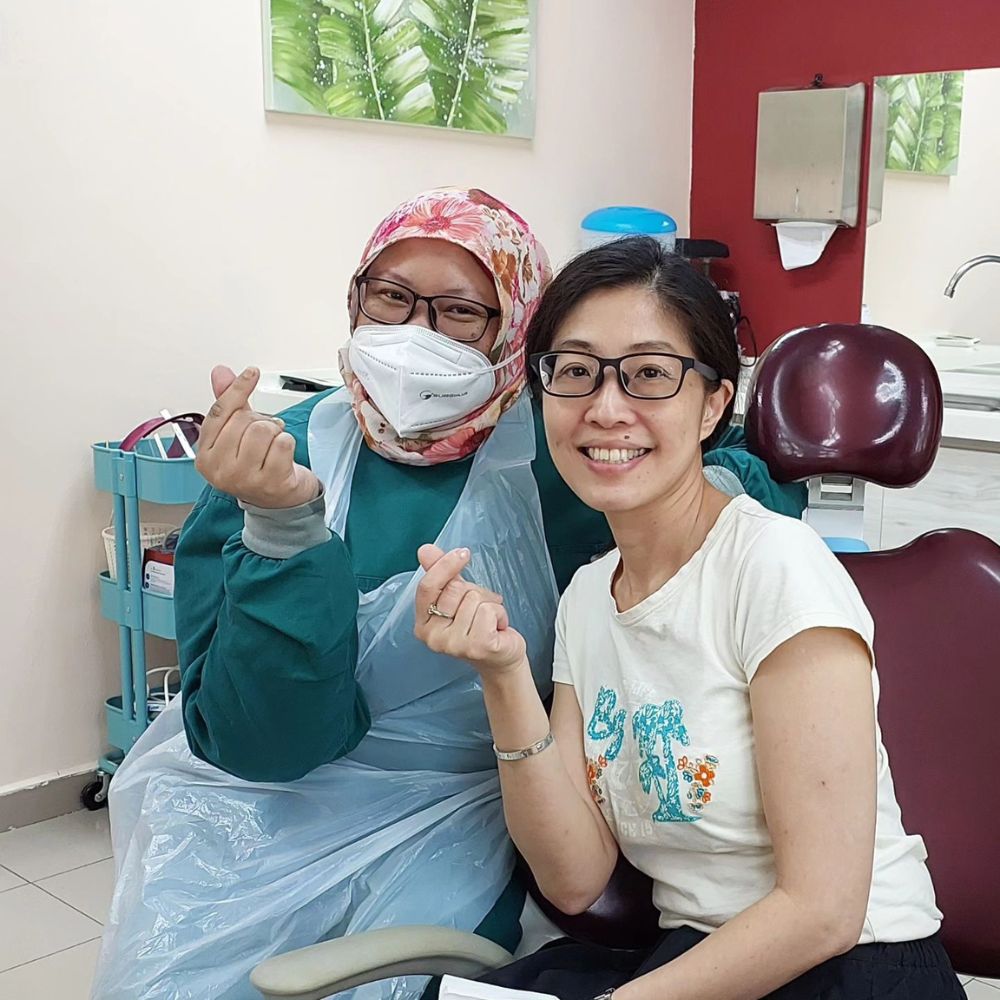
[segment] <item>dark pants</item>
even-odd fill
[[[843,955],[832,958],[770,994],[764,1000],[965,1000],[966,993],[959,983],[937,935],[915,942],[859,945]],[[481,977],[483,982],[552,994],[563,1000],[587,1000],[606,990],[614,988],[666,964],[704,939],[704,933],[684,927],[666,932],[652,949],[616,950],[581,944],[565,939],[552,943],[530,956]]]

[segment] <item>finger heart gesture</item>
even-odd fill
[[[203,425],[195,467],[211,485],[249,504],[265,508],[292,508],[316,499],[321,489],[318,479],[309,469],[295,462],[295,437],[286,431],[283,420],[257,413],[251,408],[250,399],[261,375],[256,368],[248,368],[239,376],[225,366],[217,366],[212,373],[212,386],[216,398]]]
[[[461,574],[471,558],[469,550],[461,549],[446,553],[434,545],[423,545],[417,555],[426,574],[417,587],[415,633],[430,649],[468,662],[482,674],[512,671],[523,663],[526,650],[524,639],[510,624],[501,596],[464,580]]]

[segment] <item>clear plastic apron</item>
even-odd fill
[[[414,599],[420,571],[398,575],[360,598],[358,680],[372,712],[372,728],[353,753],[294,782],[269,784],[244,782],[197,759],[188,750],[177,700],[159,717],[133,748],[111,785],[112,832],[118,878],[92,997],[98,1000],[260,1000],[247,979],[252,968],[265,958],[329,938],[392,925],[430,923],[472,931],[490,910],[509,880],[513,859],[503,820],[498,783],[478,677],[466,664],[428,651],[413,635]],[[465,545],[474,553],[466,578],[503,594],[512,622],[525,636],[539,688],[548,691],[557,592],[545,541],[537,489],[529,466],[535,451],[530,401],[525,395],[503,418],[473,459],[463,494],[435,542],[445,550]],[[309,424],[310,463],[327,490],[327,524],[342,537],[350,502],[350,486],[362,439],[346,393],[338,392],[317,404]],[[357,988],[354,1000],[407,1000],[418,997],[426,980],[408,977]]]

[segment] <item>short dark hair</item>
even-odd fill
[[[739,351],[731,318],[716,287],[685,259],[667,249],[657,240],[647,237],[628,237],[592,248],[572,259],[548,286],[528,328],[526,349],[529,356],[550,349],[558,331],[572,310],[591,294],[599,290],[634,287],[652,292],[665,313],[679,320],[691,344],[696,360],[712,367],[736,389],[740,371]],[[702,452],[709,451],[729,426],[734,404],[731,400],[712,434],[702,444]],[[537,376],[531,370],[532,388],[538,393]]]

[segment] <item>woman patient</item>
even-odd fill
[[[630,239],[596,249],[570,263],[547,291],[529,329],[528,342],[549,448],[558,472],[584,502],[608,516],[617,549],[578,570],[559,603],[551,720],[535,690],[523,640],[496,599],[461,578],[470,552],[424,545],[418,554],[427,572],[416,597],[417,633],[431,649],[465,659],[479,671],[500,770],[505,815],[512,836],[548,899],[567,914],[584,911],[603,893],[620,852],[651,879],[663,934],[652,949],[624,952],[561,941],[489,977],[490,981],[577,999],[615,992],[616,1000],[777,1000],[939,1000],[964,996],[937,936],[940,921],[921,839],[904,831],[876,718],[878,683],[873,656],[873,622],[850,577],[807,524],[767,510],[749,496],[723,496],[702,475],[702,456],[728,424],[740,361],[719,295],[705,278],[650,239]]]

